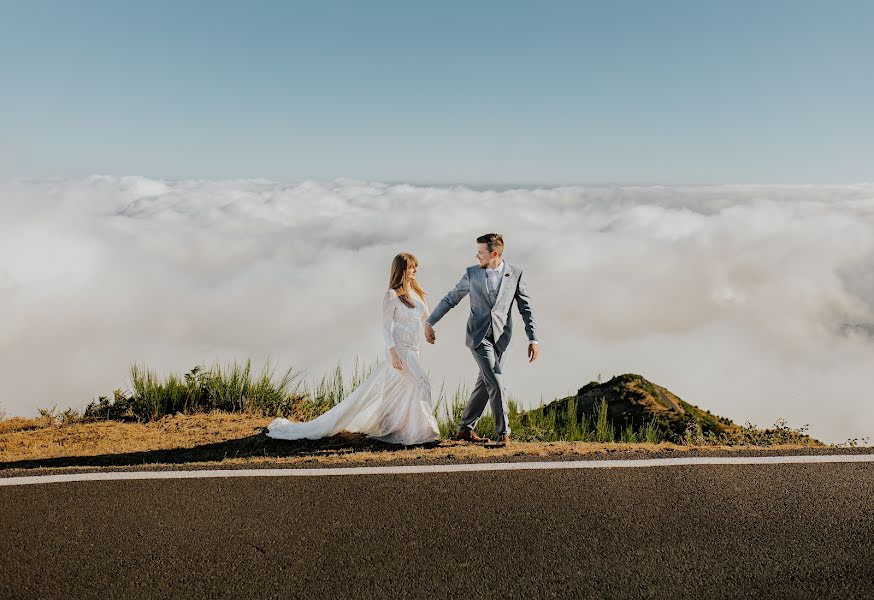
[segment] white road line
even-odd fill
[[[228,477],[301,476],[305,477],[355,475],[402,474],[493,471],[567,469],[636,468],[687,465],[781,464],[790,463],[825,463],[874,462],[874,454],[855,454],[851,455],[811,455],[712,457],[679,457],[669,458],[557,461],[426,465],[314,468],[302,469],[296,468],[232,469],[158,471],[119,471],[30,476],[0,477],[0,486],[6,486],[83,481]]]

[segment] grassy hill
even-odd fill
[[[728,418],[719,416],[683,400],[667,389],[651,382],[640,375],[628,373],[616,376],[604,383],[592,382],[579,389],[576,395],[556,400],[521,416],[521,424],[546,420],[560,423],[568,421],[569,412],[575,413],[575,420],[582,428],[607,426],[617,440],[625,430],[639,431],[645,428],[655,429],[660,439],[681,442],[708,440],[747,441],[757,437],[762,440],[791,434],[793,440],[816,444],[820,443],[799,431],[776,425],[774,429],[759,430],[751,426],[741,427]]]
[[[741,426],[684,401],[665,388],[654,384],[638,374],[622,374],[605,383],[592,382],[579,389],[577,394],[531,410],[522,410],[521,404],[512,398],[508,399],[512,437],[521,442],[546,442],[561,441],[607,443],[615,442],[656,444],[670,442],[686,445],[824,445],[804,434],[805,428],[791,429],[780,419],[772,429],[761,430],[748,423]],[[58,414],[55,409],[39,409],[42,421],[67,425],[112,421],[140,424],[153,423],[174,415],[196,415],[216,412],[240,414],[260,420],[281,416],[300,421],[313,419],[340,402],[364,380],[375,366],[356,363],[350,378],[344,376],[340,367],[318,380],[307,380],[291,369],[275,377],[269,363],[259,376],[251,371],[251,360],[244,364],[218,365],[208,368],[198,365],[183,376],[171,373],[165,377],[140,365],[132,364],[130,390],[115,389],[112,397],[101,396],[86,407],[83,415],[71,407]],[[454,435],[469,396],[467,389],[461,386],[448,395],[442,387],[435,400],[434,413],[444,440]],[[480,435],[495,437],[495,420],[488,410],[476,427]],[[18,424],[19,431],[28,428],[23,422]]]

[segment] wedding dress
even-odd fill
[[[424,320],[429,316],[427,304],[415,291],[411,291],[412,309],[403,303],[390,288],[382,299],[382,333],[386,348],[386,360],[379,363],[365,380],[339,403],[315,419],[304,422],[294,422],[284,418],[277,418],[268,425],[267,435],[273,438],[293,440],[302,439],[317,439],[333,435],[342,431],[363,433],[372,438],[395,444],[412,445],[430,442],[439,439],[439,427],[433,414],[430,379],[419,361],[419,343]],[[403,370],[394,369],[388,350],[394,346],[403,363]]]

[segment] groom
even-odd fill
[[[488,402],[494,416],[500,446],[506,446],[510,440],[510,429],[508,421],[508,404],[503,385],[501,365],[502,356],[510,341],[512,330],[511,308],[515,300],[518,304],[518,309],[522,316],[529,341],[528,352],[529,362],[533,362],[539,356],[539,345],[535,331],[536,326],[526,285],[522,278],[522,269],[502,260],[504,244],[501,234],[490,233],[478,237],[477,257],[479,264],[469,267],[453,290],[447,293],[431,313],[425,324],[426,341],[433,344],[437,339],[433,326],[469,293],[471,311],[467,324],[466,345],[471,349],[480,371],[470,398],[459,423],[456,439],[479,442],[486,441],[475,433],[474,429]]]

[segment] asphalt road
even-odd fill
[[[874,462],[813,464],[703,465],[609,469],[333,476],[91,481],[0,487],[0,598],[445,598],[451,597],[502,598],[874,598]]]

